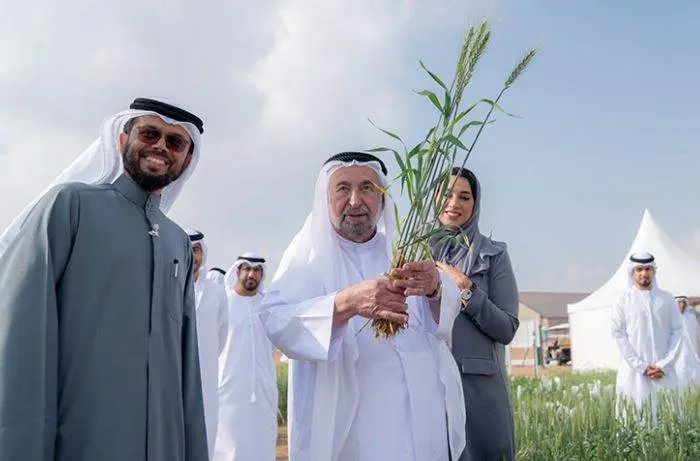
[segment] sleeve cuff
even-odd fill
[[[486,299],[486,294],[480,287],[476,286],[471,298],[466,306],[462,310],[467,316],[471,318],[475,313],[476,310],[483,304]]]
[[[348,326],[347,322],[341,326],[333,327],[331,330],[330,340],[328,354],[328,361],[332,361],[337,358],[342,348],[342,344],[345,336],[347,332]],[[335,304],[335,297],[338,293],[336,292],[329,297],[331,302],[334,307]]]
[[[440,272],[442,287],[440,299],[440,306],[439,321],[434,333],[437,337],[451,345],[452,328],[454,321],[459,314],[462,305],[458,288],[455,282],[448,276]]]

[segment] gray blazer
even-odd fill
[[[459,461],[513,460],[515,456],[515,443],[513,413],[505,362],[505,345],[511,342],[519,325],[518,314],[518,289],[508,253],[503,245],[503,251],[488,256],[482,270],[472,274],[470,278],[476,286],[468,306],[458,315],[453,328],[453,355],[461,372],[466,408],[466,427],[467,445]]]

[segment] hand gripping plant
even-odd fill
[[[445,193],[450,186],[448,182],[452,167],[459,164],[465,165],[486,125],[493,122],[492,116],[495,110],[508,114],[499,106],[500,99],[536,56],[536,49],[529,50],[511,72],[495,99],[480,99],[466,106],[462,107],[462,97],[473,76],[479,62],[483,56],[491,37],[491,29],[486,21],[477,26],[471,27],[466,31],[452,82],[449,87],[420,61],[421,66],[439,87],[442,97],[430,90],[424,90],[417,93],[427,98],[438,112],[437,122],[427,132],[425,138],[409,150],[399,136],[386,130],[378,128],[384,133],[401,144],[402,152],[388,147],[376,147],[369,152],[391,152],[400,168],[401,194],[407,193],[409,208],[404,219],[399,219],[398,207],[394,207],[399,237],[394,243],[392,268],[398,268],[409,262],[432,258],[428,242],[439,230],[438,218],[445,205]],[[407,325],[379,319],[371,321],[377,338],[391,338]],[[470,113],[482,106],[489,107],[483,119],[469,119]],[[464,139],[471,134],[471,140]]]

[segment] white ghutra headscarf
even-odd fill
[[[187,229],[185,231],[188,235],[193,249],[197,246],[199,246],[202,252],[202,261],[199,270],[199,280],[203,280],[206,278],[207,272],[206,266],[208,249],[205,243],[204,239],[204,235],[202,232],[195,229]]]
[[[22,225],[33,208],[50,190],[58,185],[70,182],[79,182],[93,185],[110,184],[117,180],[123,173],[122,155],[119,144],[119,137],[128,121],[137,117],[149,115],[158,116],[166,123],[181,126],[186,129],[194,144],[191,161],[180,177],[164,188],[161,195],[160,208],[166,214],[174,203],[198,164],[201,150],[201,132],[203,132],[202,122],[195,116],[181,109],[156,101],[138,98],[131,107],[145,107],[149,104],[159,108],[163,107],[171,109],[163,111],[167,116],[153,110],[131,109],[123,111],[106,119],[102,125],[100,135],[89,147],[28,205],[21,212],[0,236],[0,257],[4,253],[9,245],[19,233]],[[167,115],[192,117],[194,122],[176,120]],[[142,104],[137,104],[140,100]]]
[[[635,285],[634,276],[634,270],[638,267],[651,267],[656,271],[657,266],[653,255],[647,252],[638,252],[630,255],[628,263],[628,286],[631,287]],[[656,277],[652,277],[652,288],[657,289],[656,281]]]
[[[331,176],[339,169],[352,166],[366,166],[375,171],[380,182],[379,187],[386,191],[390,188],[384,165],[378,161],[334,160],[324,164],[316,181],[313,207],[300,231],[296,235],[283,255],[277,270],[272,280],[270,289],[277,291],[289,302],[295,301],[332,292],[348,285],[347,267],[343,261],[339,237],[332,225],[328,191]],[[385,194],[384,208],[377,224],[377,232],[383,238],[384,248],[388,261],[392,259],[392,243],[395,231],[393,203],[389,194]],[[318,293],[308,293],[308,281],[311,272],[311,278],[317,277],[322,281],[323,291]]]
[[[230,290],[234,290],[238,282],[238,270],[244,263],[252,267],[262,267],[262,277],[259,286],[258,293],[262,293],[261,289],[267,273],[266,260],[258,254],[252,252],[248,252],[238,256],[238,257],[233,265],[226,273],[224,277],[224,285],[227,291]]]

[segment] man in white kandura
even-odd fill
[[[434,262],[416,262],[391,271],[393,282],[382,276],[390,270],[394,234],[393,211],[390,201],[386,167],[378,157],[362,152],[346,152],[332,156],[323,166],[316,184],[313,210],[285,253],[265,299],[262,314],[269,337],[290,359],[288,420],[290,461],[444,461],[458,458],[465,445],[465,414],[460,375],[446,342],[450,340],[452,325],[460,309],[459,291],[450,278],[439,273]],[[372,326],[363,328],[373,318],[409,323],[392,339],[376,339]]]
[[[276,382],[276,369],[273,358],[274,348],[267,336],[259,315],[262,298],[261,288],[266,269],[264,259],[252,253],[246,253],[238,258],[224,278],[228,301],[230,333],[220,360],[221,369],[219,390],[220,412],[219,426],[214,461],[275,461],[276,452],[278,394]]]
[[[224,284],[224,278],[226,273],[223,269],[216,267],[212,267],[207,273],[206,278],[214,282],[223,286]]]
[[[202,379],[202,390],[209,457],[212,457],[216,438],[219,406],[218,397],[219,356],[224,346],[228,331],[228,318],[226,294],[222,285],[217,284],[206,277],[207,271],[206,266],[207,248],[204,241],[204,235],[198,230],[187,230],[192,245],[194,265],[193,273],[196,309],[196,319],[198,338],[198,347],[200,363],[200,371]]]
[[[675,298],[682,318],[683,337],[678,358],[675,364],[675,369],[681,389],[685,389],[689,386],[700,386],[700,328],[698,324],[698,318],[689,302],[686,296],[682,295]]]
[[[641,412],[646,403],[651,403],[652,417],[655,421],[658,402],[658,392],[663,389],[670,390],[677,389],[677,381],[674,370],[674,364],[680,348],[682,331],[680,314],[672,295],[658,288],[655,281],[656,267],[654,257],[648,253],[638,253],[631,255],[629,262],[629,286],[613,308],[612,315],[612,334],[620,351],[621,358],[617,373],[616,392],[619,398],[629,398]]]

